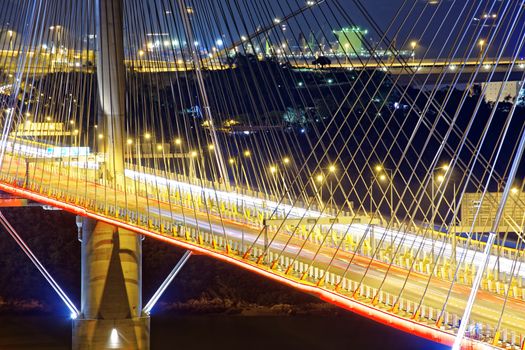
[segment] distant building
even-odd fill
[[[338,42],[337,54],[360,55],[363,53],[364,49],[363,41],[365,37],[368,33],[368,30],[357,27],[347,27],[335,32],[333,33],[337,36]]]
[[[482,89],[486,88],[485,97],[485,101],[489,103],[504,102],[511,102],[515,101],[518,96],[520,96],[520,88],[521,84],[517,81],[511,81],[507,82],[494,82],[482,83]],[[502,89],[501,94],[499,93]]]

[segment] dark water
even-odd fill
[[[236,316],[222,315],[212,316],[208,315],[176,316],[164,314],[152,317],[151,349],[155,350],[188,349],[226,349],[230,350],[285,349],[289,350],[298,349],[420,349],[444,350],[446,347],[399,332],[359,317],[351,315],[329,317],[325,316]],[[69,321],[53,315],[25,316],[6,317],[0,315],[0,349],[11,350],[33,349],[44,350],[63,350],[70,349],[71,343],[70,336],[71,326]]]

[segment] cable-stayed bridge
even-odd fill
[[[149,311],[190,256],[186,256],[143,308],[141,290],[141,241],[144,236],[225,261],[383,323],[458,348],[524,348],[525,298],[523,255],[524,198],[522,181],[525,134],[521,91],[523,87],[524,6],[521,1],[407,3],[392,9],[392,17],[379,19],[362,1],[253,2],[245,1],[97,1],[26,0],[4,4],[0,40],[2,124],[0,190],[76,214],[82,248],[82,301],[79,311],[2,216],[0,222],[26,252],[69,307],[74,318],[73,343],[75,348],[149,348]],[[371,32],[353,30],[337,37],[333,29],[355,24],[364,21]],[[496,18],[476,19],[484,12],[498,13]]]

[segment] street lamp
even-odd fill
[[[484,39],[480,39],[478,43],[480,47],[480,62],[482,61],[483,55],[483,49],[485,44],[485,40]]]
[[[415,63],[415,58],[417,45],[417,41],[413,41],[410,43],[412,50],[412,62]]]
[[[437,209],[435,203],[435,189],[436,183],[439,189],[446,179],[446,175],[450,170],[450,166],[447,162],[441,166],[434,169],[431,173],[431,227],[432,249],[432,261],[434,261],[435,252],[434,254],[435,247],[434,242],[435,218],[437,213]],[[453,204],[454,218],[456,211],[456,203],[455,192],[456,194],[455,186],[455,182],[453,182],[454,188],[453,192],[454,192]],[[453,247],[453,258],[455,262],[455,249],[456,237],[454,232]],[[435,177],[437,171],[444,171],[444,173],[440,173]]]
[[[389,187],[390,197],[388,205],[390,210],[390,216],[393,217],[393,169],[385,168],[383,165],[379,164],[374,167],[375,175],[371,178],[370,191],[370,212],[373,213],[373,186],[376,179],[383,183],[387,182],[389,179]]]

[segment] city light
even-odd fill
[[[198,156],[198,152],[194,150],[190,152],[190,156],[193,158],[196,158]]]
[[[439,183],[443,183],[445,179],[445,176],[441,174],[439,176],[438,174],[437,181]]]
[[[385,182],[387,179],[386,175],[385,174],[381,174],[379,177],[379,179],[381,182]]]
[[[215,148],[213,144],[209,144],[208,146],[208,150],[211,151],[213,151]]]
[[[511,189],[511,193],[515,195],[516,194],[520,191],[519,190],[517,187],[514,187]]]
[[[289,157],[285,157],[284,159],[283,157],[283,163],[287,165],[291,162],[291,161]]]
[[[144,137],[146,140],[150,140],[152,136],[151,135],[150,133],[146,133],[145,132]]]
[[[233,158],[229,158],[229,162],[232,166],[235,162],[235,159]]]
[[[335,173],[336,169],[336,166],[335,165],[331,165],[329,166],[329,170],[331,173]]]
[[[176,138],[174,141],[175,145],[180,146],[182,144],[182,140],[180,138]]]
[[[376,165],[374,169],[375,169],[375,171],[379,173],[380,172],[383,170],[383,166],[381,165]]]
[[[251,151],[249,150],[245,150],[243,153],[244,157],[250,157],[251,155]]]
[[[275,166],[271,166],[270,168],[270,172],[271,174],[275,174],[277,171],[277,167]]]
[[[127,145],[132,145],[133,144],[133,140],[131,139],[127,139]]]
[[[319,174],[316,176],[316,180],[318,183],[322,183],[324,179],[324,175],[323,174]]]

